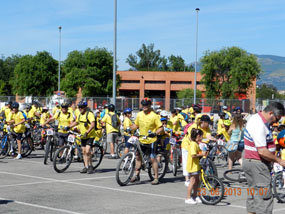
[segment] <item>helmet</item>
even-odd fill
[[[196,113],[201,113],[202,108],[201,107],[200,105],[196,104],[195,105],[194,103],[193,108]]]
[[[48,110],[48,106],[47,108],[46,106],[42,108],[43,111],[47,111]]]
[[[60,105],[59,102],[55,102],[55,105],[58,106]]]
[[[224,107],[223,105],[223,109],[226,110],[229,108],[225,105]]]
[[[233,123],[229,120],[224,120],[224,124],[225,126],[229,126]]]
[[[62,108],[68,108],[69,106],[67,102],[63,102],[61,105]],[[79,107],[79,104],[78,105]]]
[[[211,120],[210,117],[207,115],[202,115],[200,119],[200,121],[209,122],[210,124]]]
[[[111,103],[108,107],[109,112],[110,111],[114,111],[115,110],[115,106],[112,104]]]
[[[109,104],[105,104],[104,107],[104,108],[108,108]]]
[[[220,113],[218,114],[220,118],[224,118],[226,114],[227,113],[222,112],[218,112]]]
[[[161,123],[163,121],[167,121],[167,119],[163,117],[163,118],[160,119]]]
[[[80,101],[78,104],[79,109],[80,108],[84,108],[87,107],[87,102],[85,101]],[[68,104],[67,103],[67,105],[68,105]]]
[[[163,110],[163,112],[162,110],[160,114],[161,116],[162,117],[168,117],[168,115],[167,111]]]
[[[277,139],[277,141],[280,146],[284,148],[285,148],[285,130],[283,130],[278,134]]]
[[[12,104],[12,108],[17,108],[15,109],[19,108],[19,103],[17,102],[13,102]]]
[[[124,114],[129,113],[133,112],[132,111],[132,109],[130,108],[126,108],[123,112]]]
[[[152,102],[149,98],[145,98],[141,101],[141,105],[146,106],[148,106],[152,104]]]

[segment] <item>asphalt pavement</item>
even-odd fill
[[[232,188],[232,194],[227,196],[218,204],[214,206],[205,205],[201,204],[197,205],[186,205],[184,202],[186,195],[186,189],[181,169],[175,178],[171,172],[166,174],[160,185],[154,186],[151,185],[147,173],[143,172],[141,176],[141,183],[131,184],[124,187],[118,185],[115,178],[115,170],[118,160],[111,160],[104,157],[103,161],[94,174],[80,174],[79,171],[83,167],[82,163],[74,162],[66,172],[62,173],[55,172],[51,163],[47,165],[43,165],[43,150],[36,150],[27,158],[20,160],[14,160],[8,157],[0,161],[0,213],[30,213],[68,213],[72,214],[83,213],[157,213],[220,213],[235,214],[246,213],[246,207],[247,188],[246,184],[230,183],[224,180],[227,191]],[[274,213],[285,213],[285,206],[274,200]],[[219,177],[222,177],[225,168],[219,168]],[[238,190],[241,187],[241,195],[234,194],[234,189]]]

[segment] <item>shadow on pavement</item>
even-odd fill
[[[0,206],[2,204],[6,204],[14,202],[13,200],[0,200]]]

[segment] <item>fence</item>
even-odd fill
[[[231,110],[238,106],[242,107],[243,111],[250,113],[250,100],[221,99],[211,99],[201,98],[196,100],[196,103],[201,105],[203,112],[209,113],[210,112],[217,113],[221,110],[222,106],[226,105]],[[5,102],[12,101],[16,101],[21,104],[26,103],[32,103],[33,99],[39,101],[42,105],[50,108],[50,109],[54,107],[56,102],[62,103],[65,99],[65,98],[54,96],[49,97],[45,97],[17,96],[8,96],[4,97],[0,97],[1,106],[3,106]],[[139,98],[116,97],[116,109],[120,111],[126,108],[131,108],[134,110],[139,110],[140,106],[140,102]],[[82,98],[88,102],[88,106],[93,110],[99,107],[112,102],[112,98],[108,97],[85,97],[87,98]],[[194,102],[193,98],[186,99],[170,99],[170,110],[174,109],[178,107],[187,106],[191,106]],[[158,109],[165,109],[165,98],[151,98],[153,103],[153,108]],[[82,99],[80,98],[67,98],[73,103],[71,104],[75,105]],[[259,103],[256,109],[262,108]]]
[[[285,100],[277,100],[279,99],[271,100],[267,99],[267,100],[260,99],[256,99],[256,111],[260,111],[264,109],[269,103],[274,102],[279,102],[283,104],[285,107]]]

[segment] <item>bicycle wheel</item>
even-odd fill
[[[65,171],[70,165],[72,163],[73,157],[73,151],[72,146],[67,145],[62,147],[57,150],[54,156],[53,163],[54,170],[59,173],[61,173]]]
[[[216,157],[214,163],[215,161],[216,166],[223,167],[227,166],[228,155],[228,151],[227,150],[223,145],[219,145],[218,148],[219,152],[217,152]]]
[[[237,182],[245,182],[247,181],[245,177],[244,173],[242,169],[233,169],[231,170],[226,170],[224,173],[224,178],[230,181]]]
[[[219,177],[218,176],[218,172],[216,166],[212,160],[208,159],[207,160],[208,163],[206,168],[205,170],[205,174],[207,175],[211,175]]]
[[[177,174],[178,162],[178,153],[176,149],[172,150],[172,161],[171,166],[172,164],[172,171],[174,176],[178,175]]]
[[[51,138],[48,136],[46,141],[45,148],[44,163],[46,166],[48,158],[51,148]]]
[[[130,181],[134,174],[135,168],[135,160],[136,162],[135,154],[131,152],[132,153],[128,153],[122,156],[117,165],[116,170],[116,179],[117,183],[121,186],[123,186],[127,185]]]
[[[93,169],[94,170],[99,166],[102,161],[104,155],[103,150],[104,149],[100,146],[96,144],[92,147],[91,153],[92,157]]]
[[[223,199],[224,195],[224,187],[223,183],[218,177],[210,175],[206,175],[204,176],[205,182],[205,184],[202,180],[200,184],[200,189],[198,190],[198,194],[201,200],[204,204],[211,205],[215,205],[221,201]]]
[[[285,176],[283,176],[283,172],[278,173],[274,178],[273,181],[273,191],[274,195],[277,199],[279,202],[284,203],[285,203],[285,188],[284,184],[285,184],[284,182]]]
[[[1,139],[0,148],[0,159],[2,159],[6,157],[8,155],[9,151],[8,140],[8,136],[6,135]]]
[[[29,143],[27,138],[24,138],[22,141],[22,152],[21,150],[22,157],[26,157],[30,155],[32,151],[32,148]]]
[[[117,157],[121,158],[124,154],[125,144],[123,141],[122,143],[118,144],[116,151]]]
[[[167,156],[163,153],[159,153],[161,154],[158,154],[156,158],[157,158],[158,164],[158,179],[162,179],[165,176],[168,164],[168,160]],[[153,180],[154,180],[154,172],[152,166],[148,167],[148,174],[150,179]]]

